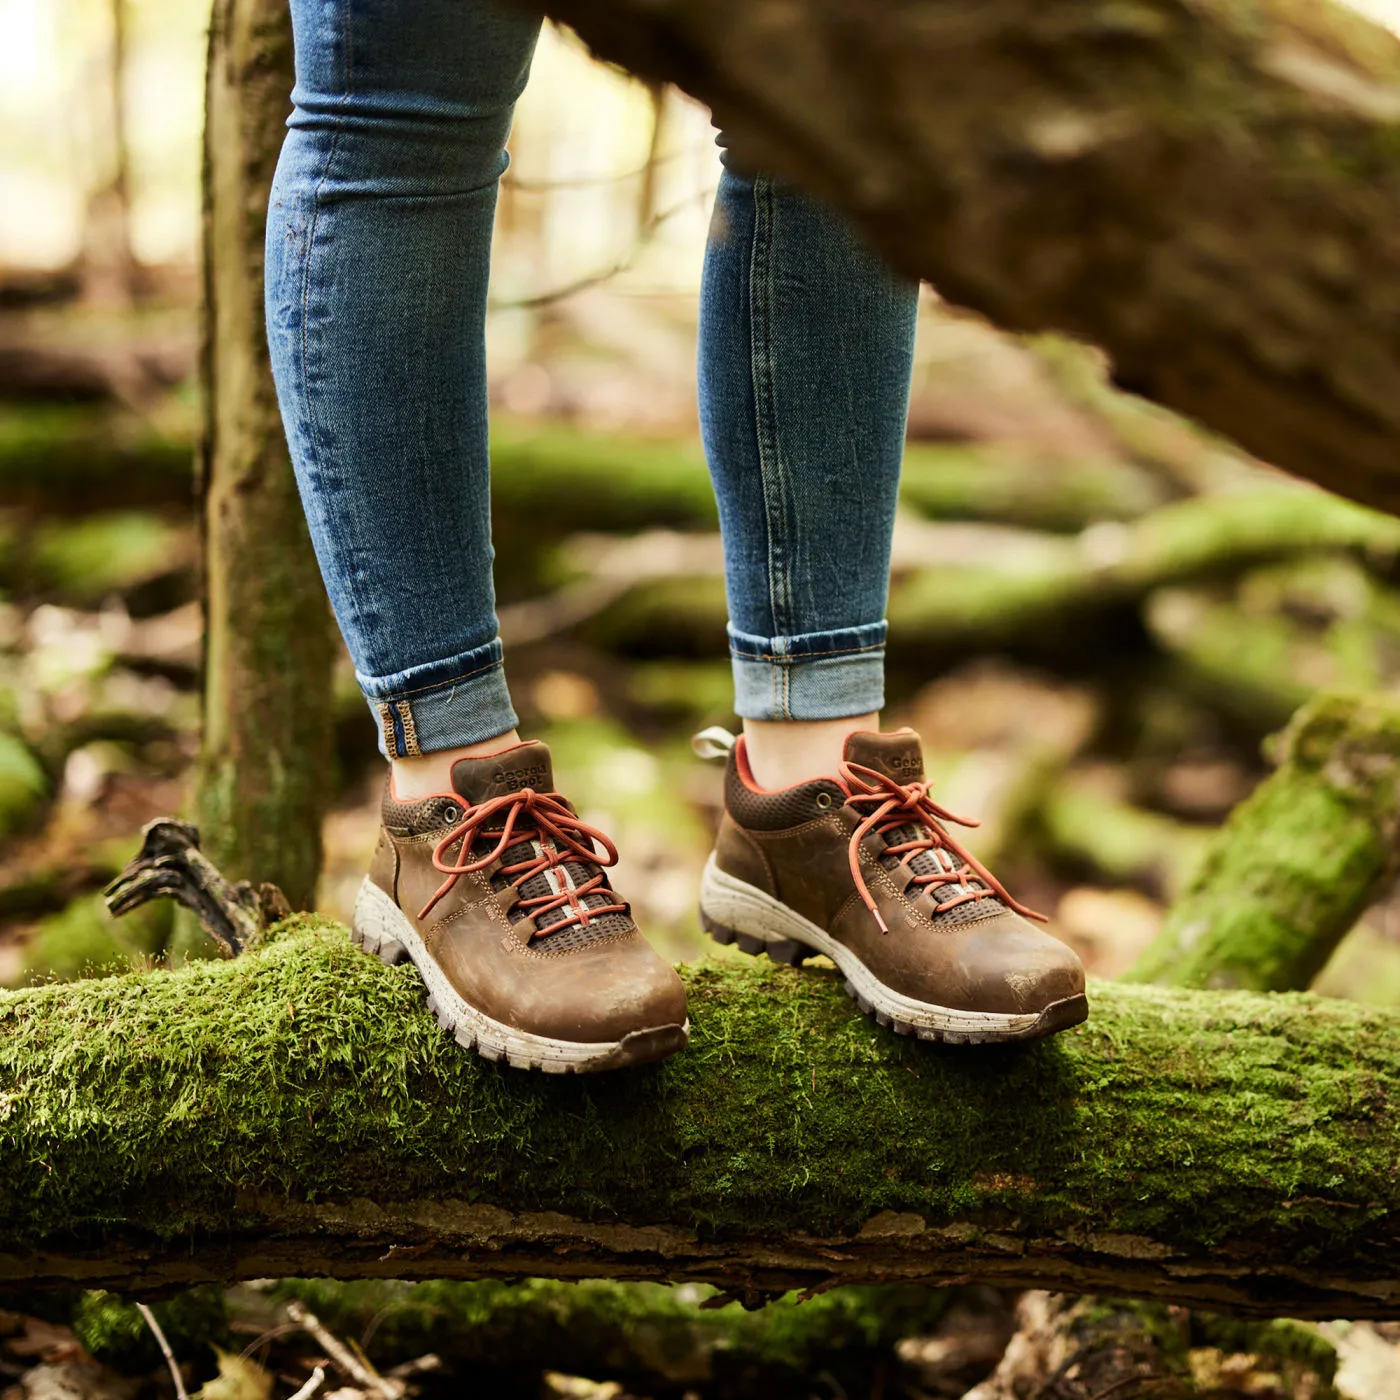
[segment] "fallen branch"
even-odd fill
[[[1166,982],[1187,987],[1244,987],[1266,992],[1307,986],[1397,867],[1400,844],[1400,701],[1388,696],[1322,696],[1302,709],[1276,743],[1279,767],[1235,812],[1215,839],[1183,897],[1170,909],[1165,925],[1133,969],[1130,980]]]
[[[1215,710],[1262,735],[1278,730],[1313,695],[1322,689],[1385,692],[1400,684],[1400,594],[1344,558],[1302,558],[1251,570],[1230,581],[1161,589],[1148,598],[1142,616],[1155,643],[1173,658],[1176,684]]]
[[[709,1281],[754,1299],[795,1287],[976,1278],[1002,1284],[1147,1295],[1209,1308],[1327,1317],[1400,1315],[1400,1015],[1314,998],[1097,986],[1088,1026],[1032,1048],[971,1054],[907,1043],[867,1024],[823,972],[709,965],[689,971],[693,1047],[653,1071],[567,1082],[516,1074],[470,1058],[436,1029],[412,968],[387,969],[353,950],[341,929],[288,920],[264,947],[228,962],[0,994],[0,1281],[140,1290],[275,1275],[617,1278]]]
[[[137,1302],[136,1306],[150,1329],[165,1360],[172,1379],[178,1400],[188,1400],[188,1394],[181,1371],[165,1334],[153,1312],[146,1304]]]
[[[258,943],[265,925],[289,913],[285,898],[275,886],[266,883],[256,888],[246,881],[230,883],[200,851],[198,829],[185,822],[165,817],[148,823],[142,830],[143,842],[139,852],[103,892],[110,913],[118,917],[156,898],[169,898],[192,910],[225,956],[233,957]]]
[[[345,1375],[364,1391],[383,1400],[403,1400],[408,1388],[402,1381],[388,1379],[378,1373],[374,1367],[323,1326],[315,1314],[300,1301],[294,1300],[288,1306],[288,1317],[307,1331],[324,1350],[330,1361]]]
[[[1109,626],[1135,627],[1143,599],[1163,587],[1236,574],[1251,566],[1300,554],[1349,553],[1380,573],[1390,572],[1400,554],[1400,521],[1316,491],[1269,487],[1246,493],[1176,502],[1131,522],[1102,522],[1072,537],[973,524],[909,522],[907,544],[896,534],[896,576],[888,603],[891,658],[917,661],[925,673],[930,648],[1020,649],[1061,655],[1076,647],[1101,652]],[[582,624],[585,637],[600,647],[643,653],[712,655],[723,646],[727,610],[722,581],[695,568],[689,577],[651,575]]]

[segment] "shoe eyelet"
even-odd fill
[[[823,810],[828,809],[832,806],[833,800],[832,796],[829,792],[823,791],[817,794],[816,799],[816,805]]]
[[[461,811],[455,806],[450,805],[443,810],[442,819],[446,824],[454,824],[461,818]]]

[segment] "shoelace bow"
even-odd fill
[[[879,835],[913,823],[930,834],[920,839],[889,844],[884,853],[901,858],[920,851],[945,851],[963,863],[953,870],[914,874],[912,883],[928,887],[981,881],[983,889],[971,889],[939,905],[940,912],[980,899],[995,898],[1020,915],[1043,923],[1047,917],[1014,900],[1001,883],[945,829],[943,823],[950,822],[969,827],[979,826],[978,820],[956,816],[931,799],[926,781],[901,784],[877,769],[842,761],[838,776],[848,795],[848,804],[859,811],[866,807],[871,809],[852,833],[848,848],[849,866],[859,894],[883,934],[889,932],[860,869],[859,855],[861,840],[872,831]]]
[[[421,921],[462,876],[485,869],[513,845],[524,842],[539,842],[541,855],[500,867],[500,872],[518,889],[535,876],[574,860],[597,868],[615,865],[619,852],[606,835],[580,820],[557,795],[524,788],[464,809],[464,818],[434,847],[433,865],[448,876],[419,914]],[[627,904],[614,902],[590,908],[583,903],[585,896],[604,887],[603,871],[581,885],[571,886],[567,872],[562,876],[567,886],[560,893],[520,898],[519,906],[535,919],[554,910],[572,906],[572,913],[536,932],[542,937],[575,923],[586,926],[592,917],[627,911]],[[494,847],[479,859],[452,864],[443,857],[446,850],[460,839],[462,857],[469,854],[479,834],[496,835],[484,829],[501,812],[506,815]],[[593,843],[600,843],[605,855],[600,857]],[[556,847],[552,850],[546,849],[546,838]]]

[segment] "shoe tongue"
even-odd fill
[[[452,787],[470,806],[526,788],[548,793],[554,791],[551,757],[547,745],[537,740],[520,744],[490,756],[461,758],[452,766]]]
[[[876,770],[902,784],[921,781],[925,775],[919,738],[913,730],[907,728],[891,733],[879,733],[871,731],[857,731],[847,737],[843,756],[847,762]]]

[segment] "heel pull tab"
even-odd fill
[[[723,727],[715,725],[707,728],[694,735],[691,740],[692,751],[701,759],[707,761],[726,761],[736,742],[735,736]]]

